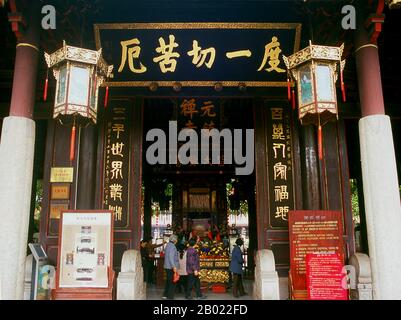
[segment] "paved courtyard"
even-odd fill
[[[252,280],[245,280],[244,285],[245,291],[249,294],[240,298],[235,298],[233,297],[231,289],[228,289],[226,293],[213,293],[210,289],[205,293],[208,300],[252,300],[253,282]],[[147,300],[162,300],[163,288],[159,288],[153,285],[147,287]],[[279,278],[280,290],[280,300],[288,300],[288,278]],[[176,293],[175,298],[177,300],[185,300],[184,294],[180,293]]]

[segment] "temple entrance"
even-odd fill
[[[220,147],[221,153],[220,163],[179,164],[150,164],[147,158],[151,147],[154,141],[147,141],[147,133],[156,128],[169,132],[169,122],[177,121],[178,132],[189,125],[197,132],[204,128],[237,130],[253,129],[253,99],[215,99],[201,98],[179,99],[156,99],[144,100],[142,179],[143,185],[142,238],[151,240],[154,246],[154,264],[148,280],[148,297],[156,299],[161,298],[165,280],[163,266],[164,241],[168,241],[169,234],[175,233],[179,236],[178,249],[184,248],[191,237],[199,238],[198,250],[201,258],[201,278],[202,290],[216,299],[231,297],[231,277],[228,271],[231,251],[238,236],[245,240],[242,249],[244,261],[244,275],[246,291],[251,292],[254,268],[254,253],[257,247],[256,232],[255,172],[248,175],[236,175],[235,163],[229,164],[224,163],[224,145],[228,140],[222,138]],[[191,117],[182,106],[190,100],[194,111]],[[222,288],[228,293],[224,295],[215,293]],[[169,155],[171,147],[167,145],[164,151]],[[183,298],[183,294],[177,293],[177,299]],[[179,141],[178,150],[183,143]],[[202,153],[200,144],[198,154]],[[207,114],[205,105],[209,108]],[[245,144],[242,151],[245,153]]]

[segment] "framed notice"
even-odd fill
[[[109,285],[109,269],[112,265],[113,222],[113,215],[112,211],[62,211],[61,216],[59,236],[58,275],[58,288],[107,288]]]
[[[68,210],[69,206],[69,203],[67,202],[57,203],[59,202],[53,202],[53,200],[50,204],[50,218],[53,219],[60,219],[61,211],[63,211]]]
[[[70,184],[52,184],[51,187],[51,200],[69,200],[70,196]]]
[[[306,270],[307,280],[308,300],[347,300],[348,296],[346,276],[346,273],[343,268],[344,264],[342,255],[334,253],[335,254],[316,254],[310,253],[306,255]]]
[[[74,168],[70,167],[52,167],[51,169],[50,182],[53,183],[71,183],[73,182],[73,178]]]
[[[307,288],[307,267],[306,258],[308,254],[332,254],[339,255],[344,261],[344,253],[342,233],[343,233],[342,212],[338,211],[308,210],[298,210],[296,211],[290,211],[289,218],[290,261],[291,269],[291,278],[293,289],[297,291],[302,290],[306,292]]]

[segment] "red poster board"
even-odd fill
[[[343,249],[343,241],[342,236],[343,232],[342,211],[303,210],[289,211],[289,229],[290,251],[290,274],[292,290],[304,293],[304,298],[307,298],[306,263],[306,255],[313,253],[338,254],[344,258]]]
[[[307,267],[306,272],[307,282],[308,300],[348,300],[348,290],[342,286],[346,285],[346,281],[343,282],[347,274],[343,273],[343,258],[338,254],[307,254],[306,259],[306,265]]]

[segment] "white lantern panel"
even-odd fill
[[[59,79],[58,83],[59,87],[58,86],[57,101],[57,105],[64,103],[65,103],[66,87],[67,70],[66,66],[65,66],[61,68],[59,72]]]
[[[333,83],[332,76],[332,72],[329,66],[328,65],[318,64],[316,67],[316,77],[317,93],[318,101],[321,102],[331,102],[335,100],[334,97]]]
[[[92,78],[91,82],[90,99],[90,106],[92,109],[96,109],[96,97],[98,88],[96,86],[95,80],[94,82]]]
[[[87,106],[88,102],[89,86],[89,69],[87,68],[73,66],[71,67],[70,78],[69,89],[68,102],[71,104],[83,105]]]
[[[306,105],[312,103],[313,101],[313,96],[312,79],[312,75],[310,66],[305,66],[300,69],[299,74],[299,79],[301,86],[301,101],[302,105]]]

